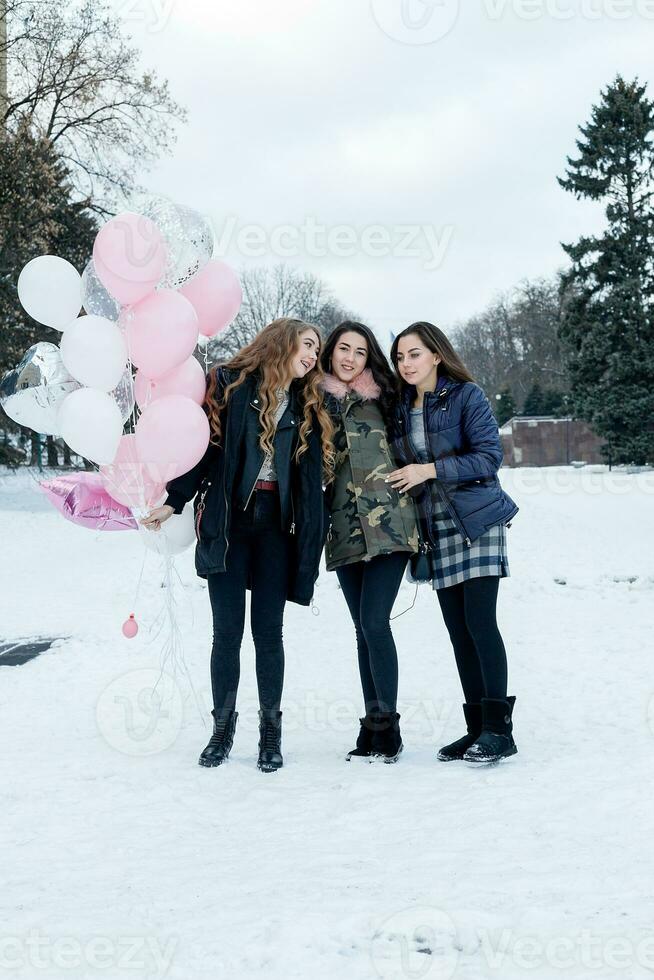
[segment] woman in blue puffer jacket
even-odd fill
[[[499,579],[509,575],[506,545],[506,527],[519,509],[501,487],[497,473],[503,459],[498,427],[486,395],[475,382],[443,332],[431,323],[417,322],[400,333],[394,340],[391,357],[403,386],[391,433],[394,455],[401,467],[389,475],[388,481],[401,492],[411,492],[417,506],[421,533],[431,564],[431,577],[452,643],[465,698],[464,709],[468,735],[440,749],[438,757],[442,762],[462,759],[472,764],[492,764],[518,752],[511,733],[514,697],[507,697],[507,665],[505,648],[495,619]]]

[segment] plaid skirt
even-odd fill
[[[505,525],[498,525],[491,528],[469,545],[466,544],[444,504],[440,501],[434,508],[432,522],[433,534],[436,544],[431,553],[433,573],[432,587],[436,590],[459,584],[469,579],[485,576],[509,577],[510,573],[508,560]],[[408,564],[406,576],[409,582],[415,583]]]

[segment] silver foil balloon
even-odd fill
[[[164,275],[158,288],[178,288],[191,278],[207,263],[213,252],[213,230],[207,217],[192,209],[177,204],[168,198],[154,195],[133,195],[129,201],[129,210],[145,215],[156,224],[164,238],[167,247],[168,259]]]
[[[93,314],[101,316],[113,321],[117,320],[121,309],[120,303],[111,296],[97,276],[93,259],[86,266],[82,274],[81,292],[83,307],[87,314]]]
[[[38,433],[58,436],[57,414],[60,404],[69,393],[83,387],[69,373],[63,363],[59,347],[49,342],[39,342],[26,351],[17,367],[5,374],[0,384],[0,402],[6,414],[20,425],[28,426]]]

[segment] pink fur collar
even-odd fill
[[[362,396],[363,400],[374,400],[378,399],[381,393],[381,389],[375,381],[370,369],[366,368],[351,384],[341,381],[332,374],[326,373],[323,380],[322,385],[325,391],[342,400],[349,392],[353,391]]]

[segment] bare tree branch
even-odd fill
[[[292,316],[320,326],[326,334],[338,323],[345,319],[356,319],[356,315],[349,312],[336,301],[323,281],[312,275],[281,264],[274,267],[255,267],[242,271],[243,305],[235,321],[229,328],[212,339],[209,344],[209,353],[213,361],[225,361],[252,340],[261,329],[274,319],[285,316]]]
[[[8,39],[4,49],[8,62],[8,99],[4,115],[5,126],[15,132],[25,123],[37,134],[49,136],[70,167],[74,189],[81,198],[92,197],[99,213],[109,213],[117,200],[134,189],[137,171],[149,168],[160,155],[171,152],[177,123],[186,120],[186,111],[171,98],[167,82],[139,67],[140,54],[123,35],[120,23],[104,0],[87,0],[70,6],[54,0],[9,0],[7,13]]]

